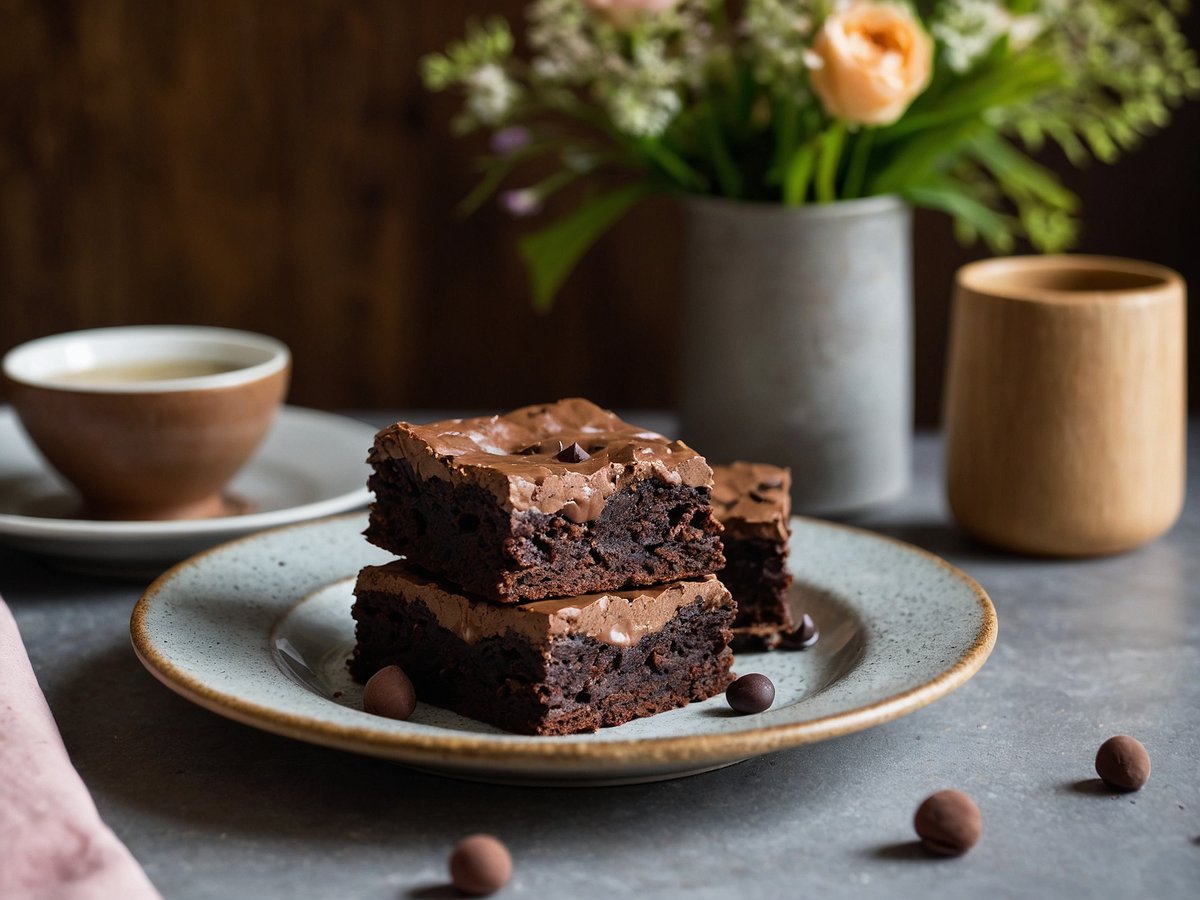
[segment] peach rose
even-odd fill
[[[625,27],[629,25],[639,17],[646,14],[655,14],[664,12],[676,6],[681,0],[585,0],[587,5],[605,15],[615,24],[621,27]]]
[[[928,83],[932,69],[933,46],[931,39],[908,8],[897,3],[856,0],[827,16],[811,49],[810,58],[810,78],[813,89],[829,114],[837,118],[866,125],[885,125],[896,121]]]

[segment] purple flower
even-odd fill
[[[500,196],[500,205],[511,215],[518,218],[531,216],[541,211],[542,205],[539,195],[532,189],[527,188],[505,191]]]
[[[494,153],[500,156],[508,156],[522,149],[529,144],[532,136],[528,129],[520,126],[508,126],[497,131],[492,135],[490,143],[491,149]]]

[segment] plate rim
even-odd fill
[[[757,726],[732,732],[609,740],[559,742],[552,738],[506,735],[498,742],[495,735],[405,733],[334,723],[284,711],[218,690],[178,668],[154,646],[146,619],[161,590],[183,571],[232,546],[258,540],[264,535],[357,517],[352,514],[297,523],[250,535],[210,548],[168,569],[148,586],[133,609],[129,630],[137,659],[164,685],[200,706],[244,724],[306,742],[414,764],[434,765],[441,769],[461,769],[480,763],[505,766],[510,772],[524,764],[563,763],[646,767],[665,764],[693,767],[720,764],[838,737],[888,722],[927,706],[961,686],[981,668],[996,643],[999,622],[990,597],[974,578],[932,552],[861,527],[806,517],[792,517],[820,527],[850,532],[863,539],[885,541],[944,570],[971,591],[983,617],[971,645],[937,676],[919,685],[865,705],[808,720]]]
[[[169,541],[184,538],[202,538],[227,532],[242,535],[248,530],[256,534],[268,530],[302,524],[366,506],[371,497],[365,483],[354,490],[299,505],[236,516],[224,516],[198,520],[174,521],[114,521],[27,516],[11,513],[0,513],[0,537],[30,538],[45,541],[73,541],[87,543],[103,543],[120,540]],[[326,424],[355,424],[374,432],[374,426],[360,420],[323,410],[282,403],[276,423],[284,416],[305,419],[319,418]],[[4,403],[0,408],[0,423],[7,418],[15,428],[21,428],[13,406]],[[368,445],[364,445],[364,459]]]

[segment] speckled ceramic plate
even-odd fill
[[[341,513],[366,506],[370,496],[365,484],[369,470],[365,460],[376,430],[365,423],[315,410],[284,406],[256,454],[230,484],[227,493],[249,509],[242,514],[187,521],[102,521],[77,517],[78,497],[51,472],[23,431],[12,408],[0,408],[0,542],[51,558],[62,565],[79,570],[137,577],[144,582],[175,563],[211,546],[257,531]]]
[[[819,643],[809,651],[738,655],[734,670],[766,673],[778,687],[775,706],[760,715],[735,716],[720,697],[591,734],[540,738],[514,735],[422,703],[409,721],[388,720],[361,711],[361,690],[346,675],[345,662],[353,647],[352,586],[358,567],[390,558],[361,538],[365,518],[355,515],[278,529],[220,546],[176,566],[151,585],[134,609],[131,626],[134,648],[145,666],[171,689],[220,715],[289,737],[385,758],[429,771],[482,780],[551,785],[625,783],[678,777],[728,765],[750,757],[871,727],[914,711],[959,687],[980,668],[994,644],[998,626],[991,601],[976,582],[944,561],[917,548],[858,529],[794,518],[792,564],[797,576],[793,602],[813,615],[822,630]]]

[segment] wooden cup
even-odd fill
[[[1186,423],[1185,372],[1185,283],[1175,271],[1156,265],[1116,258],[1071,255],[994,259],[970,264],[958,271],[952,318],[944,411],[948,499],[954,516],[966,531],[985,542],[1028,554],[1062,556],[1102,555],[1131,549],[1166,532],[1179,516],[1184,498]]]

